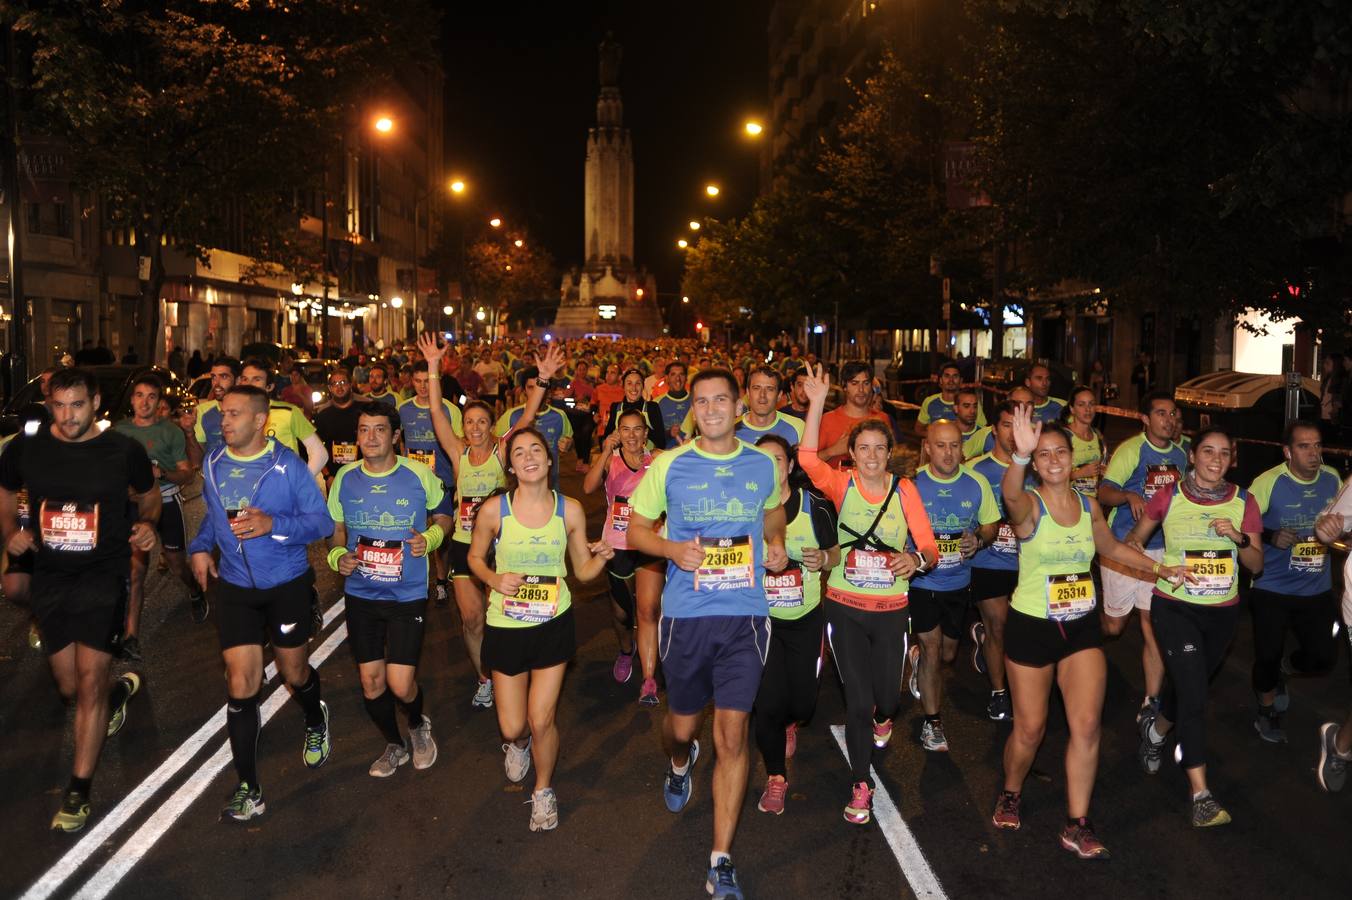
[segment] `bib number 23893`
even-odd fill
[[[537,624],[549,621],[556,617],[559,603],[559,579],[555,576],[527,575],[513,597],[503,597],[503,611],[508,618],[526,623]]]

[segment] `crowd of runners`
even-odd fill
[[[1102,730],[1134,715],[1141,771],[1155,776],[1171,746],[1188,779],[1187,821],[1198,827],[1226,825],[1231,816],[1208,782],[1207,696],[1245,603],[1253,619],[1254,740],[1286,742],[1287,678],[1328,674],[1338,658],[1340,623],[1352,619],[1352,591],[1336,597],[1331,549],[1352,530],[1352,493],[1323,459],[1318,425],[1293,420],[1280,435],[1284,460],[1243,487],[1234,484],[1235,439],[1220,427],[1186,434],[1170,393],[1150,393],[1139,401],[1140,431],[1111,448],[1096,425],[1095,391],[1083,386],[1052,398],[1050,371],[1037,364],[1008,396],[984,398],[947,364],[915,420],[920,459],[898,451],[910,429],[862,361],[830,371],[796,347],[712,349],[690,341],[515,341],[448,348],[430,335],[368,358],[356,353],[327,371],[327,400],[312,412],[265,359],[211,359],[209,396],[194,409],[174,410],[154,373],[135,382],[127,416],[110,427],[96,421],[99,383],[80,367],[44,373],[43,398],[0,452],[5,597],[28,610],[61,696],[75,708],[73,773],[51,828],[77,833],[90,817],[92,781],[103,742],[122,727],[141,682],[139,618],[150,556],[179,576],[193,621],[215,620],[227,684],[227,727],[236,777],[221,819],[246,823],[266,813],[258,756],[261,691],[267,647],[303,718],[303,763],[320,768],[332,750],[330,714],[307,649],[336,597],[319,597],[311,559],[322,559],[341,577],[345,622],[366,711],[386,746],[368,770],[377,779],[437,762],[437,743],[417,675],[431,606],[455,607],[474,679],[463,702],[496,710],[507,780],[533,779],[528,828],[542,832],[559,827],[557,706],[576,643],[571,584],[605,578],[617,649],[612,674],[644,708],[664,705],[662,802],[677,814],[691,801],[694,767],[712,765],[713,838],[705,888],[717,898],[741,898],[731,851],[756,748],[766,770],[757,810],[783,815],[800,728],[811,723],[827,658],[843,687],[849,776],[839,784],[847,824],[871,822],[873,757],[892,742],[907,692],[918,702],[924,751],[947,753],[942,674],[968,642],[971,663],[989,682],[988,718],[1010,722],[992,825],[1018,830],[1023,787],[1046,730],[1051,692],[1059,689],[1068,721],[1063,848],[1086,860],[1109,857],[1089,818]],[[1105,709],[1105,643],[1134,626],[1141,630],[1143,696],[1128,714]],[[1316,776],[1323,790],[1342,790],[1352,758],[1352,719],[1320,728]],[[584,493],[605,496],[600,528],[591,534],[581,503],[560,491],[561,458],[571,450]],[[202,523],[190,538],[180,494],[201,473]],[[712,749],[699,741],[712,705]]]

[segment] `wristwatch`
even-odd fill
[[[1251,537],[1246,533],[1242,533],[1242,539],[1236,543],[1239,549],[1243,549],[1248,548],[1251,544]]]
[[[536,376],[535,380],[535,384],[543,389],[548,390],[550,385],[550,381]]]

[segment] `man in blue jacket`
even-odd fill
[[[327,760],[330,750],[327,706],[322,702],[319,675],[309,664],[307,643],[312,628],[310,608],[314,574],[307,557],[307,544],[330,535],[335,527],[314,477],[296,453],[266,435],[270,399],[262,389],[239,385],[227,391],[221,401],[222,446],[208,453],[203,464],[203,496],[207,509],[200,529],[190,546],[194,577],[205,591],[209,576],[218,577],[217,600],[220,640],[227,673],[227,726],[239,784],[221,815],[224,821],[246,822],[265,813],[257,772],[257,745],[264,645],[271,643],[278,669],[305,715],[304,764],[316,769]],[[211,554],[219,549],[219,569]]]

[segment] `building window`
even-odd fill
[[[28,234],[45,235],[66,238],[73,238],[73,224],[69,204],[63,201],[43,202],[30,202],[25,202]]]

